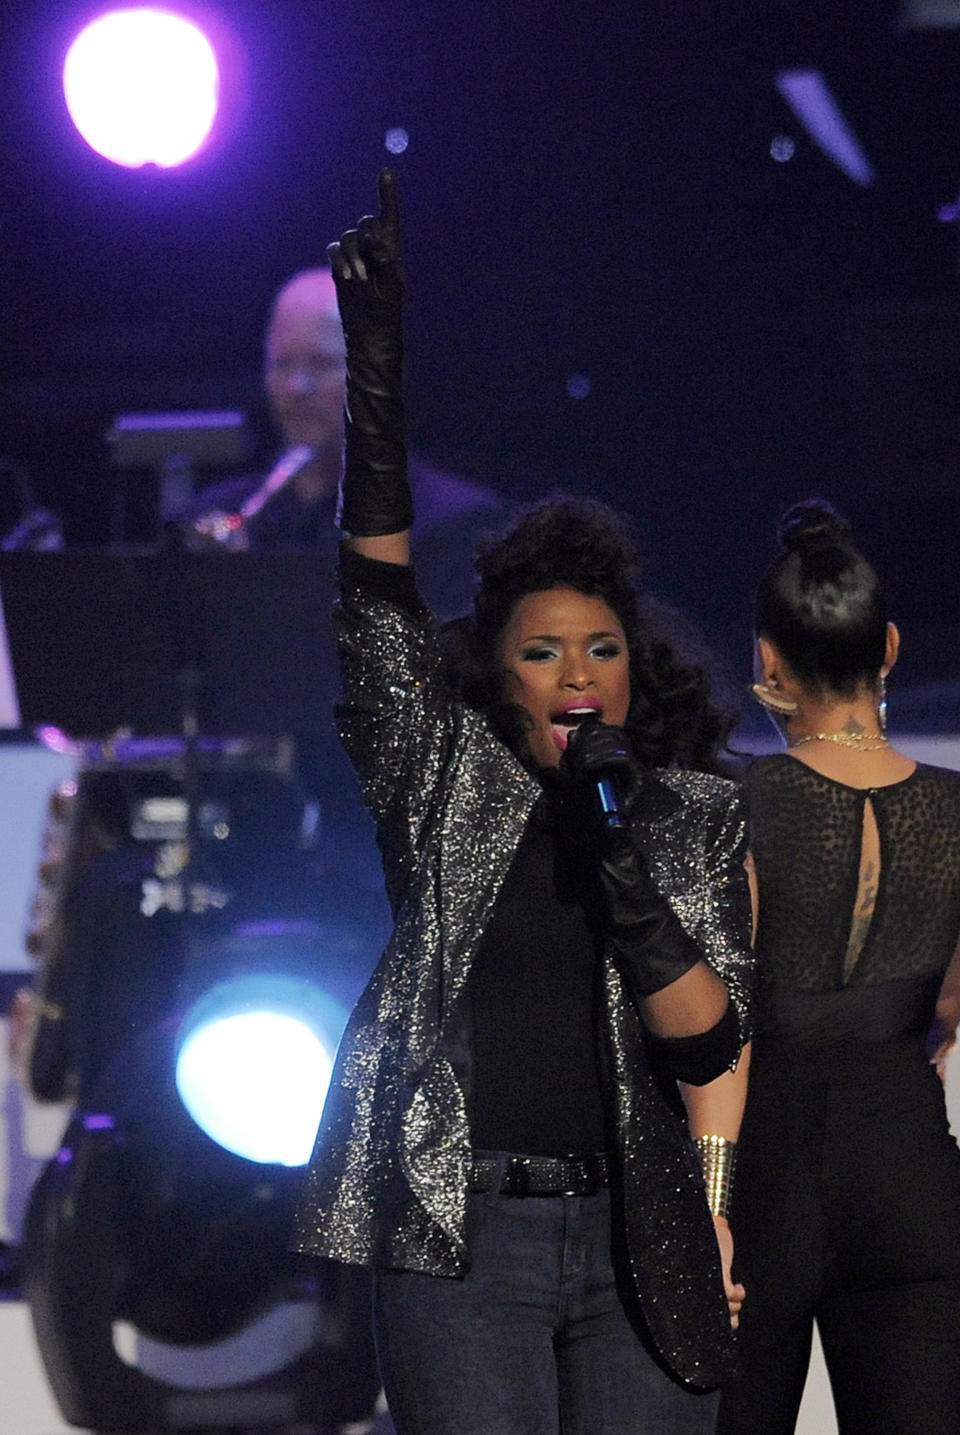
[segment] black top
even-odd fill
[[[909,778],[887,786],[858,790],[822,775],[786,753],[757,760],[748,774],[753,848],[761,897],[757,944],[763,981],[810,993],[874,986],[890,980],[940,977],[951,957],[960,933],[960,773],[919,764]],[[859,881],[866,805],[871,805],[879,837],[879,871],[875,901],[863,941],[851,964],[848,947]]]
[[[532,817],[502,887],[469,976],[473,1060],[471,1138],[475,1148],[548,1155],[589,1154],[605,1149],[604,1115],[597,1055],[596,1010],[600,963],[575,866],[550,799],[545,795]]]
[[[605,1098],[605,1051],[600,1034],[602,955],[609,932],[606,902],[599,878],[600,856],[590,832],[588,796],[551,769],[539,773],[545,792],[533,811],[480,942],[468,981],[472,1063],[470,1115],[471,1138],[474,1148],[547,1155],[590,1154],[604,1150],[610,1141]],[[657,1037],[645,1030],[646,1055],[669,1103],[681,1114],[675,1083],[710,1081],[738,1047],[738,1021],[732,1002],[714,1027],[687,1037]],[[639,930],[642,907],[654,912],[662,899],[653,891],[629,899]],[[640,1000],[628,962],[623,966],[626,983]],[[668,926],[655,940],[671,943]]]

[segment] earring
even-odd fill
[[[749,690],[756,700],[767,710],[777,715],[785,717],[795,716],[799,709],[797,703],[775,690],[771,684],[752,683]]]
[[[879,691],[878,716],[879,726],[881,733],[885,734],[887,729],[887,700],[885,675],[881,673]]]

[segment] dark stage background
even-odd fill
[[[602,5],[509,0],[318,3],[314,0],[210,0],[202,14],[226,17],[245,60],[247,97],[208,154],[178,172],[125,172],[94,155],[72,129],[58,87],[63,52],[90,6],[59,0],[21,0],[2,17],[2,458],[24,465],[43,500],[63,513],[73,542],[105,539],[115,486],[103,433],[118,412],[242,407],[267,445],[259,388],[260,336],[271,292],[373,203],[386,130],[403,125],[410,147],[394,160],[404,206],[410,287],[409,398],[415,446],[427,457],[527,498],[556,483],[608,498],[635,515],[652,587],[698,619],[741,683],[748,681],[751,589],[773,550],[773,523],[786,502],[817,492],[835,499],[885,574],[905,644],[896,689],[956,681],[960,567],[956,562],[960,346],[959,227],[936,216],[960,192],[960,30],[903,31],[896,3],[605,0]],[[789,65],[821,68],[877,171],[873,187],[858,188],[815,146],[774,88],[774,73]],[[0,474],[0,523],[16,516],[11,477]],[[794,139],[795,156],[780,164],[769,154],[775,135]],[[585,398],[567,392],[577,375],[590,381]]]

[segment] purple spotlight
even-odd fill
[[[129,8],[106,13],[81,31],[67,53],[63,73],[64,94],[71,118],[86,142],[105,158],[130,169],[152,164],[167,169],[193,157],[208,137],[218,108],[219,76],[216,58],[208,40],[193,23],[169,11],[147,8]]]
[[[854,182],[865,187],[873,184],[875,171],[840,109],[823,74],[819,70],[781,70],[774,78],[775,86],[821,150]]]

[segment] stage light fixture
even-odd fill
[[[316,847],[318,824],[283,741],[212,740],[200,751],[194,822],[184,792],[182,748],[146,738],[99,761],[92,750],[79,777],[58,891],[63,920],[51,920],[42,949],[40,992],[61,1020],[40,1022],[29,1069],[58,1095],[66,1082],[76,1094],[77,1110],[58,1152],[34,1187],[26,1222],[22,1280],[47,1378],[66,1421],[92,1431],[256,1430],[331,1435],[344,1424],[372,1419],[379,1390],[370,1326],[369,1274],[290,1253],[293,1216],[341,1031],[383,941],[382,916],[330,873]],[[187,836],[196,828],[194,863],[187,863]]]
[[[331,1432],[372,1417],[379,1389],[369,1323],[369,1284],[366,1272],[298,1257],[287,1249],[301,1172],[279,1161],[254,1161],[229,1151],[206,1134],[180,1098],[172,1077],[183,1023],[171,1016],[132,1040],[103,1075],[34,1189],[28,1213],[23,1254],[24,1287],[49,1383],[67,1422],[98,1432],[233,1430]]]
[[[139,7],[113,11],[99,17],[80,32],[67,53],[63,71],[63,89],[69,113],[81,135],[94,150],[115,163],[132,169],[152,164],[162,168],[175,167],[195,155],[209,136],[219,105],[219,74],[216,56],[206,36],[191,21],[168,10]]]
[[[255,1162],[302,1166],[309,1158],[332,1070],[333,1059],[347,1016],[345,1009],[314,983],[282,974],[262,973],[218,983],[198,1000],[183,1019],[177,1041],[176,1086],[185,1107],[203,1131],[224,1148]]]

